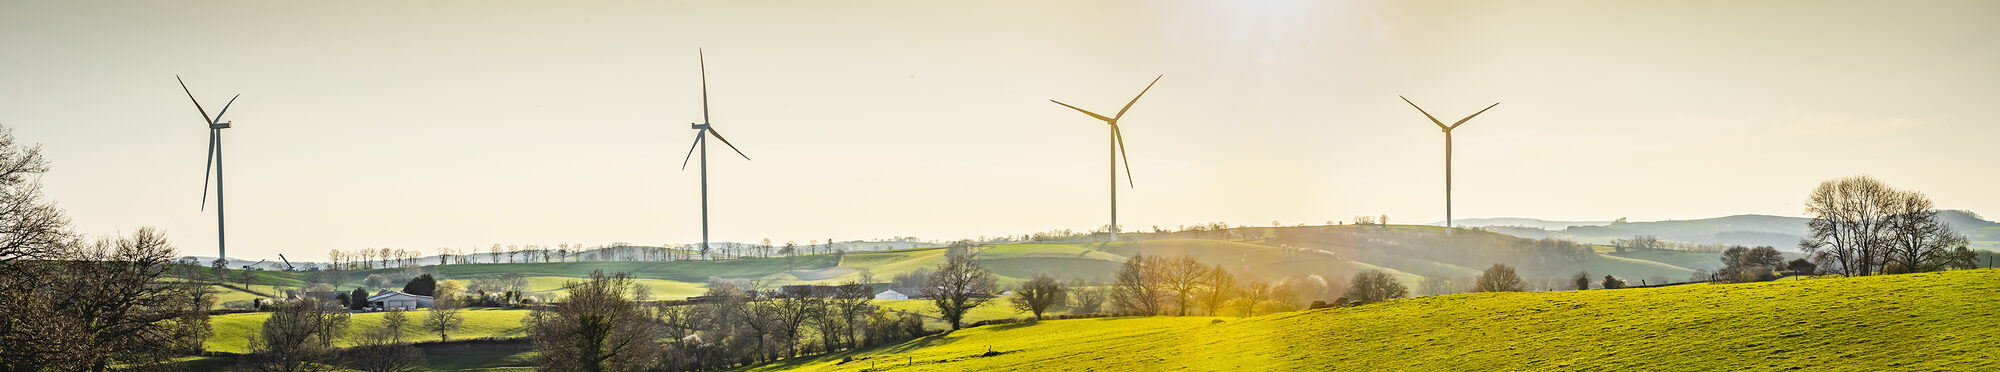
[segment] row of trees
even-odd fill
[[[548,307],[535,309],[525,321],[540,364],[544,369],[571,371],[644,370],[707,370],[746,365],[788,357],[904,340],[925,334],[921,316],[877,308],[869,304],[872,292],[867,286],[856,283],[798,291],[757,289],[754,282],[714,280],[705,295],[688,302],[646,302],[637,300],[639,288],[627,275],[596,272],[587,280],[570,284],[567,297]]]
[[[1820,269],[1846,276],[1904,273],[1976,267],[1977,255],[1967,248],[1968,240],[1940,219],[1938,210],[1930,199],[1919,192],[1895,189],[1875,178],[1866,175],[1823,181],[1808,195],[1806,213],[1812,218],[1808,223],[1810,237],[1799,242],[1798,247],[1809,254]]]
[[[330,250],[328,257],[329,267],[323,268],[329,270],[360,270],[397,267],[415,265],[417,260],[421,255],[420,251],[405,249],[377,248],[365,248],[354,250]]]

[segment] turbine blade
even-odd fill
[[[1114,119],[1105,117],[1101,115],[1054,100],[1050,101],[1063,106],[1068,107],[1108,123],[1116,120]]]
[[[1114,120],[1122,117],[1123,114],[1133,106],[1139,98],[1143,96],[1161,77],[1162,79],[1164,75],[1160,75],[1139,94],[1120,110],[1113,118]]]
[[[717,131],[716,131],[712,126],[708,128],[708,132],[713,134],[726,145],[736,152],[741,156],[747,160],[751,160],[741,151],[735,147],[731,144]]]
[[[233,105],[233,101],[240,97],[240,93],[239,95],[234,96],[226,103],[224,108],[216,115],[212,121],[219,123],[231,105]]]
[[[202,114],[209,125],[213,125],[214,121],[211,117],[207,115],[204,108],[202,108],[198,101],[193,97],[191,91],[186,86],[184,81],[176,74],[176,78],[180,83],[184,90],[184,91]]]
[[[1497,102],[1496,103],[1469,116],[1457,122],[1449,127],[1448,129],[1453,129],[1475,117],[1480,114],[1489,110],[1500,103]]]
[[[1122,133],[1116,124],[1112,124],[1112,128],[1114,136],[1117,141],[1121,157],[1125,164],[1125,169],[1128,174],[1128,187],[1136,188],[1135,187],[1129,163],[1129,156],[1125,152],[1126,147],[1122,139]]]
[[[705,58],[704,52],[698,47],[698,60],[700,64],[701,74],[702,93],[703,103],[704,124],[710,123],[709,116],[708,97],[706,87]]]
[[[214,167],[216,154],[219,131],[215,129],[211,129],[211,133],[208,150],[207,158],[205,164],[204,184],[202,202],[200,210],[205,211],[206,197],[209,189],[208,187]]]
[[[697,135],[692,145],[691,146],[686,158],[684,160],[682,170],[686,170],[685,169],[692,157],[694,150],[698,148],[703,137],[706,132],[697,132]]]
[[[1424,115],[1440,127],[1443,128],[1448,129],[1450,128],[1446,126],[1440,121],[1432,116],[1409,100],[1405,97],[1399,95],[1399,98],[1401,98],[1411,105],[1413,107],[1419,110]]]

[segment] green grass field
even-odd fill
[[[1328,251],[1354,248],[1333,246],[1296,248],[1261,240],[1160,239],[1109,243],[1099,242],[1007,244],[982,247],[979,256],[1003,287],[1013,286],[1038,274],[1048,274],[1064,279],[1107,280],[1121,263],[1133,255],[1188,255],[1210,265],[1220,265],[1236,273],[1241,280],[1272,280],[1315,275],[1329,282],[1342,282],[1356,272],[1381,269],[1414,288],[1424,275],[1438,275],[1457,280],[1477,275],[1485,266],[1471,267],[1448,263],[1387,248],[1350,250],[1365,254],[1346,256]],[[858,280],[863,271],[871,272],[878,284],[901,274],[937,266],[944,260],[945,248],[911,248],[885,251],[851,252],[838,259],[830,255],[702,261],[461,264],[424,267],[445,279],[467,282],[479,277],[512,273],[527,276],[531,295],[546,300],[559,296],[565,284],[594,272],[627,273],[649,288],[653,299],[674,299],[702,294],[711,278],[754,280],[765,288],[796,284],[834,284]],[[1684,280],[1699,266],[1716,262],[1713,253],[1663,252],[1603,252],[1590,258],[1528,275],[1538,280],[1586,270],[1597,276],[1612,274],[1632,280],[1661,279]],[[277,292],[271,284],[293,286],[311,274],[302,272],[260,271],[250,272],[261,284],[255,290]],[[1360,226],[1287,227],[1283,229],[1336,229],[1392,232],[1443,233],[1442,227],[1394,225],[1387,228]],[[345,280],[335,287],[343,291],[351,290],[370,274],[402,275],[403,268],[347,271]],[[218,303],[254,299],[253,294],[221,289]],[[1278,230],[1273,228],[1254,228],[1233,235],[1262,240]],[[1519,239],[1493,233],[1493,239]]]
[[[940,318],[940,313],[931,301],[925,300],[872,300],[871,304],[887,309],[914,313],[924,316],[926,328],[931,329],[950,329],[949,325]],[[966,326],[979,321],[1001,319],[1032,318],[1032,313],[1020,312],[1014,309],[1006,297],[1001,297],[986,302],[968,311],[961,322]],[[1065,311],[1049,311],[1045,315],[1065,314]]]
[[[1351,307],[1283,313],[1247,318],[1185,317],[1115,318],[1048,321],[981,327],[886,346],[758,366],[757,370],[1194,370],[2000,370],[2000,278],[2000,270],[1982,269],[1919,274],[1740,284],[1702,284],[1643,289],[1446,295]],[[1003,354],[981,358],[989,348]]]
[[[452,339],[477,338],[507,338],[524,336],[526,329],[522,322],[529,310],[512,310],[472,308],[463,310],[464,322],[458,330],[449,333]],[[243,353],[248,351],[249,336],[260,331],[264,320],[269,317],[270,313],[240,313],[214,316],[211,320],[213,335],[205,344],[208,351]],[[357,335],[380,326],[384,313],[357,313],[350,318],[349,337],[340,341],[340,345],[354,345]],[[440,335],[421,330],[422,318],[428,313],[427,309],[404,313],[409,319],[403,331],[405,339],[411,341],[438,340]]]

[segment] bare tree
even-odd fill
[[[309,298],[285,303],[263,323],[260,333],[250,335],[250,354],[241,360],[245,367],[259,371],[320,371],[333,370],[327,363],[332,360],[337,351],[333,343],[344,335],[350,321],[349,313],[335,304]]]
[[[0,127],[0,233],[0,260],[0,265],[7,265],[19,260],[37,260],[51,258],[61,251],[59,247],[75,238],[76,234],[69,229],[69,221],[61,209],[44,200],[38,176],[49,171],[49,162],[42,156],[39,145],[25,147],[17,142],[10,128]],[[21,273],[9,269],[6,273]]]
[[[1151,256],[1135,255],[1126,261],[1115,273],[1110,295],[1110,303],[1121,313],[1140,315],[1157,315],[1162,311],[1161,301],[1167,291],[1156,277],[1159,271],[1158,267],[1164,265],[1164,260]]]
[[[1889,212],[1897,192],[1877,179],[1863,175],[1821,182],[1810,194],[1807,201],[1806,213],[1813,218],[1808,222],[1812,242],[1800,245],[1810,254],[1825,253],[1830,260],[1837,264],[1833,269],[1845,276],[1868,275],[1875,272],[1883,259],[1884,231],[1888,228]]]
[[[1380,270],[1368,270],[1355,274],[1344,296],[1351,301],[1362,303],[1376,302],[1405,297],[1409,294],[1407,288],[1390,275]]]
[[[961,329],[963,317],[967,311],[980,305],[993,298],[997,283],[991,272],[977,262],[972,252],[948,254],[945,263],[941,264],[929,278],[920,293],[923,298],[930,300],[953,330]]]
[[[1218,264],[1208,270],[1208,278],[1204,280],[1206,284],[1197,294],[1196,299],[1207,316],[1219,316],[1221,308],[1238,293],[1235,277]]]
[[[1197,291],[1204,287],[1210,277],[1208,267],[1190,256],[1177,256],[1163,261],[1161,265],[1155,267],[1158,271],[1154,278],[1158,279],[1162,288],[1168,293],[1172,294],[1177,316],[1186,316],[1188,310]]]
[[[402,335],[409,321],[403,310],[391,310],[384,315],[378,326],[368,331],[369,334],[361,338],[355,347],[347,350],[343,359],[348,367],[367,372],[405,372],[422,370],[422,352],[404,341]]]
[[[1045,311],[1063,301],[1066,297],[1066,289],[1062,283],[1044,274],[1037,274],[1030,280],[1022,284],[1020,289],[1016,290],[1014,296],[1011,300],[1013,307],[1019,311],[1031,312],[1037,320],[1041,320]]]
[[[454,293],[445,293],[441,289],[434,298],[432,305],[424,316],[423,327],[430,332],[434,332],[440,336],[440,341],[449,341],[448,333],[460,327],[463,323],[462,306]]]
[[[104,370],[114,363],[136,367],[166,364],[179,356],[197,354],[210,333],[207,310],[214,300],[206,294],[207,284],[197,281],[168,281],[174,251],[163,235],[150,228],[141,228],[129,237],[99,239],[93,243],[65,242],[53,247],[15,247],[22,256],[42,259],[0,262],[0,292],[7,299],[0,302],[0,367],[16,370]],[[20,242],[33,236],[18,236],[11,231],[0,235],[0,242]],[[3,225],[22,228],[19,220],[0,221]],[[37,235],[41,232],[23,231],[21,235]]]
[[[1255,316],[1258,308],[1265,302],[1270,301],[1273,288],[1270,282],[1260,281],[1253,281],[1244,285],[1239,292],[1238,298],[1235,302],[1236,305],[1245,316]]]
[[[867,319],[866,315],[873,311],[874,307],[869,303],[874,291],[862,283],[850,282],[837,287],[835,295],[829,304],[831,313],[837,313],[839,319],[847,324],[843,333],[847,347],[855,347],[859,345],[856,333],[866,327],[862,325]]]
[[[632,280],[622,273],[611,275],[596,270],[588,280],[569,283],[568,297],[551,308],[536,309],[529,319],[531,326],[530,335],[541,366],[551,370],[576,371],[620,371],[645,369],[654,364],[659,348],[652,338],[655,330],[650,316],[638,304],[626,299],[632,288]]]
[[[1885,255],[1888,263],[1884,268],[1884,272],[1899,273],[1934,271],[1951,267],[1955,250],[1964,250],[1968,243],[1968,239],[1940,220],[1938,211],[1931,200],[1921,193],[1912,191],[1897,192],[1889,207]]]
[[[1066,302],[1066,306],[1074,313],[1088,314],[1101,312],[1109,294],[1107,290],[1101,285],[1093,285],[1080,279],[1075,279],[1067,286],[1070,297]]]
[[[816,317],[818,311],[822,310],[823,299],[809,292],[803,293],[788,293],[780,291],[767,291],[765,295],[766,299],[750,304],[761,312],[770,314],[773,327],[771,332],[785,348],[787,356],[798,356],[797,346],[802,337],[802,331],[809,321]]]
[[[1460,293],[1462,284],[1457,283],[1441,274],[1424,275],[1419,282],[1419,290],[1422,295],[1427,296],[1433,296]]]
[[[1502,264],[1495,264],[1483,272],[1476,280],[1472,292],[1517,292],[1525,290],[1525,283],[1513,267]]]

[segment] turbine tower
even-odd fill
[[[1119,160],[1125,151],[1125,147],[1123,143],[1118,121],[1132,106],[1141,97],[1164,75],[1160,75],[1136,96],[1115,115],[1111,117],[1107,117],[1054,100],[1050,101],[1075,110],[1105,122],[1110,128],[1110,212],[1111,222],[1109,226],[1111,241],[1118,241],[1120,228],[1117,222],[1116,195],[1116,176]],[[1129,166],[1129,157],[1125,157],[1128,187],[1134,187]]]
[[[1447,234],[1451,233],[1453,228],[1451,213],[1451,178],[1452,130],[1480,114],[1498,105],[1498,102],[1448,126],[1426,112],[1405,97],[1400,96],[1404,101],[1420,111],[1424,115],[1442,129],[1445,135],[1445,191],[1447,222]]]
[[[698,149],[701,155],[700,170],[701,177],[702,227],[703,242],[700,249],[704,259],[708,259],[710,250],[708,212],[708,201],[706,145],[705,139],[709,134],[716,137],[746,160],[751,160],[715,130],[709,122],[705,67],[705,57],[698,48],[698,57],[702,75],[703,123],[691,123],[692,129],[697,130],[697,134],[690,149],[688,156],[684,161],[682,171],[687,167],[688,161],[692,159]]]
[[[206,126],[209,130],[209,142],[205,170],[202,209],[205,210],[208,182],[212,174],[214,182],[218,208],[217,214],[218,242],[218,260],[226,263],[225,218],[221,136],[221,130],[232,127],[230,122],[221,121],[222,117],[240,94],[233,96],[221,111],[213,117],[209,117],[180,77],[175,77],[204,118]]]

